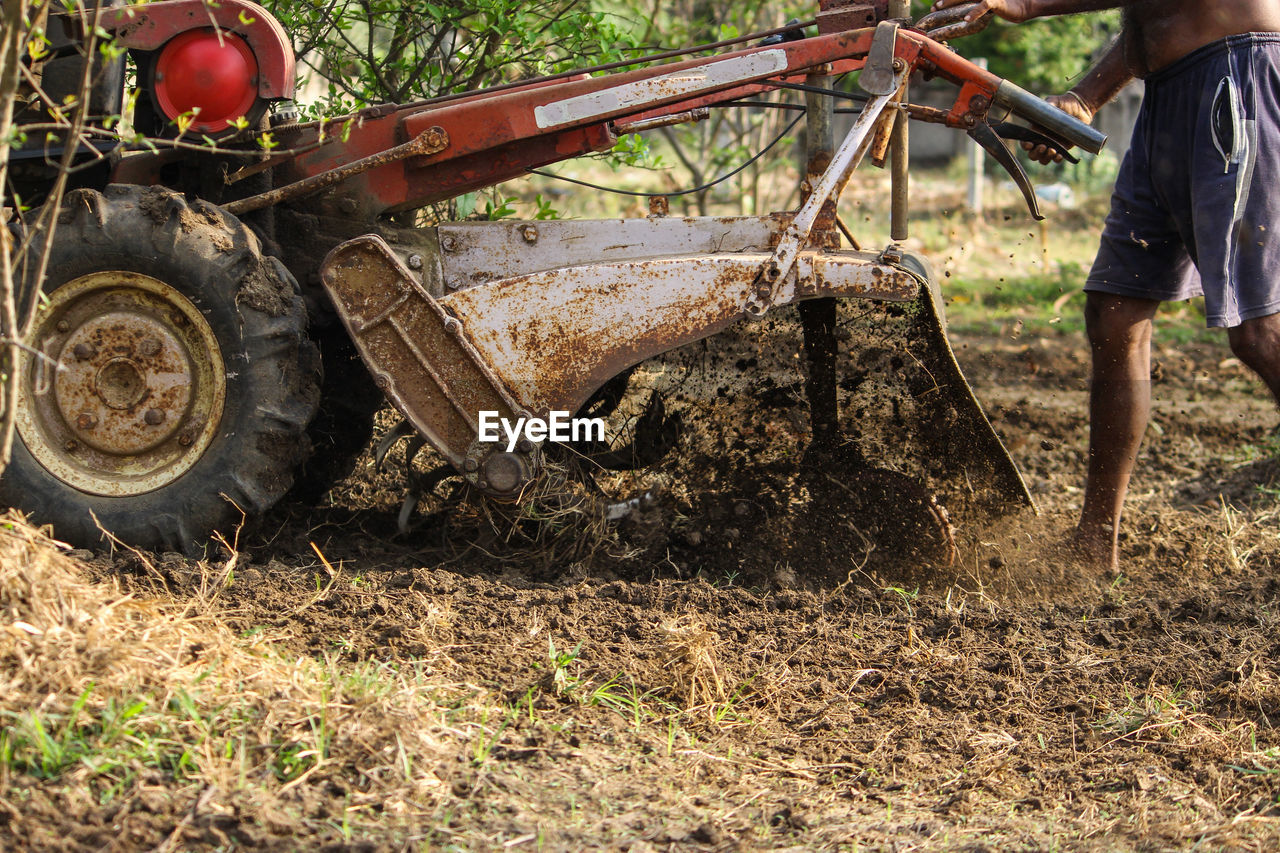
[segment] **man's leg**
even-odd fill
[[[1150,411],[1150,347],[1153,317],[1160,302],[1089,291],[1085,311],[1092,361],[1092,379],[1090,393],[1090,431],[1088,469],[1083,507],[1075,539],[1091,561],[1118,569],[1118,532],[1123,502]]]
[[[1280,404],[1280,313],[1244,321],[1239,326],[1228,329],[1228,339],[1232,350],[1236,357],[1260,376],[1276,400]]]

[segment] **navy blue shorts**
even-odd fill
[[[1246,320],[1280,312],[1280,33],[1255,33],[1232,36],[1201,48],[1149,76],[1131,145],[1122,163],[1098,254],[1084,290],[1157,300],[1181,300],[1204,295],[1208,325],[1233,327]]]

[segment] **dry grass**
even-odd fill
[[[435,769],[443,757],[459,749],[461,731],[446,728],[444,701],[457,709],[476,697],[475,690],[430,682],[413,669],[370,663],[353,665],[285,655],[264,638],[241,638],[194,606],[143,600],[122,593],[114,583],[87,583],[79,566],[47,538],[11,514],[0,523],[0,811],[20,848],[34,849],[56,844],[57,827],[40,812],[79,812],[96,806],[129,813],[132,801],[152,799],[145,811],[170,812],[170,820],[142,821],[133,829],[143,838],[168,846],[219,834],[238,837],[218,819],[231,815],[268,833],[274,824],[288,824],[292,834],[311,817],[319,834],[359,835],[371,808],[380,813],[378,835],[413,815],[431,811],[444,784]],[[163,804],[154,803],[156,790],[164,791]],[[173,813],[187,814],[174,827]]]

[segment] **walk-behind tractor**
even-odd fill
[[[106,530],[135,546],[198,551],[214,533],[260,517],[290,491],[313,498],[347,473],[370,440],[374,415],[386,399],[405,417],[401,434],[427,442],[443,466],[415,483],[419,492],[450,476],[469,492],[518,504],[559,455],[574,455],[579,469],[649,464],[679,439],[678,416],[651,397],[628,440],[562,446],[536,439],[481,441],[480,418],[546,418],[553,412],[604,414],[618,404],[635,365],[736,325],[748,337],[779,307],[802,302],[813,447],[858,443],[872,481],[887,470],[873,447],[904,443],[910,436],[851,436],[838,418],[837,377],[851,369],[874,402],[879,372],[911,367],[928,380],[892,406],[906,431],[929,430],[928,452],[969,494],[990,505],[1030,503],[1024,484],[961,375],[946,340],[938,289],[925,260],[892,244],[879,252],[843,248],[837,203],[855,166],[893,157],[894,239],[905,237],[906,119],[936,122],[969,134],[1009,170],[1038,217],[1028,179],[999,137],[1037,132],[1096,153],[1105,137],[949,50],[944,41],[972,30],[957,9],[916,21],[892,17],[887,2],[826,2],[813,20],[712,45],[606,66],[300,124],[291,114],[295,59],[283,29],[264,9],[245,0],[169,0],[88,12],[127,55],[96,59],[86,75],[81,17],[49,15],[51,48],[28,68],[44,92],[18,105],[28,142],[13,152],[5,218],[20,245],[24,308],[36,317],[19,364],[15,449],[0,483],[0,501],[30,513],[69,542],[92,546]],[[671,217],[660,197],[642,219],[458,222],[411,228],[412,212],[567,159],[610,150],[621,135],[686,121],[782,89],[801,89],[808,97],[808,169],[798,210],[735,218]],[[834,298],[892,308],[886,316],[911,317],[919,346],[835,368]],[[71,152],[49,111],[77,92],[82,77],[91,81],[91,119]],[[912,105],[905,96],[912,75],[943,79],[956,87],[949,110]],[[52,195],[62,162],[74,165],[47,250],[36,214]],[[834,97],[861,105],[843,142],[830,143]],[[154,139],[144,146],[111,130],[129,102],[133,127]],[[858,93],[837,89],[834,80],[857,71]],[[136,97],[125,97],[126,58],[133,63]],[[268,128],[277,146],[266,152],[258,139]]]

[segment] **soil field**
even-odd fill
[[[408,536],[396,532],[403,471],[366,461],[320,510],[281,509],[265,530],[200,563],[169,554],[62,554],[15,522],[1,537],[0,664],[6,729],[0,744],[0,848],[16,850],[753,850],[757,849],[938,850],[1274,850],[1280,842],[1280,557],[1273,406],[1223,346],[1157,346],[1156,409],[1123,534],[1123,574],[1102,576],[1069,563],[1056,548],[1078,511],[1086,437],[1084,342],[1074,334],[1043,338],[953,335],[958,356],[1025,477],[1040,510],[994,519],[969,513],[937,485],[954,527],[954,553],[939,528],[869,533],[848,460],[824,460],[825,488],[796,474],[808,434],[797,359],[741,337],[725,345],[756,391],[719,396],[735,417],[717,434],[688,430],[674,459],[641,478],[613,477],[611,495],[653,493],[629,519],[604,527],[573,502],[551,503],[538,519],[426,499]]]

